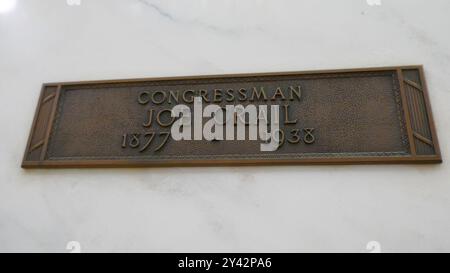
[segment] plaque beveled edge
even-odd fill
[[[417,164],[442,163],[442,159],[428,92],[427,84],[424,75],[423,65],[405,65],[403,66],[394,66],[359,68],[298,71],[227,74],[188,76],[160,77],[93,81],[60,82],[44,83],[42,87],[21,166],[23,168],[90,168],[113,167],[160,167],[225,166],[284,165],[322,165],[369,164]],[[410,155],[391,157],[393,156],[329,157],[316,158],[312,157],[293,159],[252,159],[182,160],[157,161],[116,159],[110,160],[45,160],[45,155],[47,151],[47,147],[54,121],[60,93],[62,86],[72,86],[92,84],[125,83],[132,83],[150,81],[162,81],[243,77],[264,76],[300,75],[334,73],[373,72],[375,71],[390,71],[397,73],[400,89],[402,107],[407,130],[408,142],[410,149]],[[413,70],[415,68],[419,73],[419,79],[421,83],[425,107],[424,111],[428,118],[434,152],[434,155],[418,155],[415,150],[414,141],[415,137],[412,130],[410,110],[408,106],[403,78],[403,70]],[[50,100],[43,95],[48,87],[57,88],[52,98],[53,102],[52,109],[45,125],[45,137],[39,147],[41,151],[39,160],[28,160],[29,153],[33,151],[31,146],[34,134],[38,126],[38,118],[42,105]]]

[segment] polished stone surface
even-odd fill
[[[67,252],[66,245],[69,241],[79,241],[83,251],[352,251],[365,252],[368,241],[379,241],[382,251],[450,251],[450,167],[448,162],[450,131],[450,82],[448,74],[450,64],[449,1],[373,0],[270,1],[266,0],[242,1],[220,1],[86,0],[51,1],[19,1],[8,11],[7,0],[0,1],[0,251],[48,251]],[[311,166],[114,169],[22,170],[20,165],[42,82],[234,73],[329,69],[400,65],[424,64],[444,162],[440,165]]]

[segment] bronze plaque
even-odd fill
[[[26,168],[57,167],[110,167],[218,165],[281,164],[316,164],[377,163],[440,163],[441,158],[422,67],[418,66],[321,71],[202,76],[84,82],[52,83],[43,85],[22,165]],[[245,137],[238,140],[235,135],[237,130],[231,131],[228,139],[218,137],[208,140],[199,135],[195,137],[194,129],[185,134],[185,139],[175,140],[171,129],[181,119],[171,113],[175,105],[183,105],[192,111],[192,120],[209,105],[217,105],[226,112],[227,107],[239,105],[279,110],[279,130],[274,133],[277,137],[278,149],[264,152],[260,147],[269,140],[250,139],[250,114],[243,120]],[[203,103],[200,111],[195,110],[194,101]],[[200,116],[200,126],[206,126],[207,118]],[[224,124],[223,135],[228,134]],[[273,126],[267,121],[268,130]],[[276,115],[268,113],[267,117]]]

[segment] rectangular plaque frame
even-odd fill
[[[345,164],[386,163],[438,163],[442,162],[422,65],[408,66],[293,72],[220,75],[78,82],[47,83],[43,84],[22,164],[23,168],[91,167],[193,166],[287,164]],[[143,123],[135,114],[138,108],[143,118],[146,106],[136,103],[137,94],[143,90],[169,92],[167,88],[190,89],[204,88],[209,93],[219,87],[224,90],[231,86],[237,90],[241,83],[248,91],[253,84],[275,90],[279,86],[297,85],[302,87],[302,100],[292,102],[292,111],[303,115],[290,118],[317,130],[317,141],[312,145],[285,145],[282,151],[261,152],[257,149],[259,141],[244,140],[239,142],[226,141],[216,144],[204,140],[167,147],[158,153],[141,153],[131,149],[120,148],[120,128],[127,129],[128,124],[135,129]],[[281,105],[290,99],[275,102]],[[239,104],[236,96],[234,101],[228,103]],[[262,102],[251,102],[260,106]],[[247,105],[248,100],[241,103]]]

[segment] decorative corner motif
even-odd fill
[[[38,162],[45,160],[49,137],[50,135],[55,113],[60,93],[61,86],[43,85],[40,96],[34,119],[23,160],[22,167],[26,167],[30,165],[34,165]]]
[[[405,108],[407,108],[409,123],[411,152],[413,156],[440,156],[435,129],[433,121],[423,74],[423,71],[421,67],[414,68],[400,69],[400,76],[401,84],[404,93],[406,102]]]

